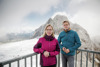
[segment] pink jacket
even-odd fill
[[[57,53],[58,55],[60,51],[59,45],[57,39],[51,36],[47,36],[47,34],[45,37],[41,37],[37,43],[34,47],[33,51],[34,49],[34,52],[42,54],[40,56],[40,65],[44,66],[48,66],[53,65],[57,63],[56,57]],[[43,55],[44,51],[48,51],[49,53],[49,57],[46,57]]]

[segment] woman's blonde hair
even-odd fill
[[[53,26],[51,24],[47,24],[44,30],[43,37],[45,37],[46,33],[46,31],[47,27],[51,26],[53,31],[53,33],[50,35],[54,37],[54,31]]]

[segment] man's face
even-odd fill
[[[70,27],[69,23],[66,22],[64,23],[63,24],[64,29],[69,29]]]

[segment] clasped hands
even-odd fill
[[[62,49],[65,53],[69,53],[70,51],[70,50],[65,48],[64,46]]]
[[[49,56],[49,52],[47,51],[46,51],[43,53],[45,57],[48,57]]]

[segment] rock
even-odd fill
[[[35,32],[33,36],[33,38],[38,37],[42,35],[44,31],[44,29],[47,24],[51,24],[53,27],[56,35],[60,35],[59,34],[63,29],[62,22],[66,20],[68,21],[68,18],[65,16],[61,15],[57,15],[52,19],[50,18],[45,24],[40,26],[39,28],[35,30]],[[80,38],[82,44],[80,48],[81,49],[89,50],[93,50],[93,47],[92,49],[93,44],[86,30],[79,25],[75,23],[75,24],[69,21],[70,23],[71,29],[77,32]],[[85,54],[84,52],[82,57],[83,59],[82,58],[83,63],[82,61],[83,65],[81,66],[85,67],[86,65],[86,51]],[[76,56],[78,56],[78,65],[80,64],[80,53]],[[90,59],[88,60],[89,64],[90,66],[91,64]],[[91,58],[91,56],[93,55],[89,54],[89,58]],[[79,67],[80,66],[78,66],[78,67]]]
[[[67,20],[69,19],[65,16],[61,15],[56,15],[52,20],[51,18],[43,25],[42,25],[37,29],[35,31],[33,35],[33,38],[38,37],[42,35],[44,31],[44,29],[47,24],[51,24],[53,27],[56,35],[60,35],[59,34],[63,29],[62,22],[66,20]],[[70,21],[70,25],[73,30],[77,32],[81,40],[82,44],[83,45],[79,48],[83,49],[87,49],[92,50],[91,46],[92,48],[92,43],[90,38],[86,30],[79,25],[75,23],[75,24],[71,22]]]

